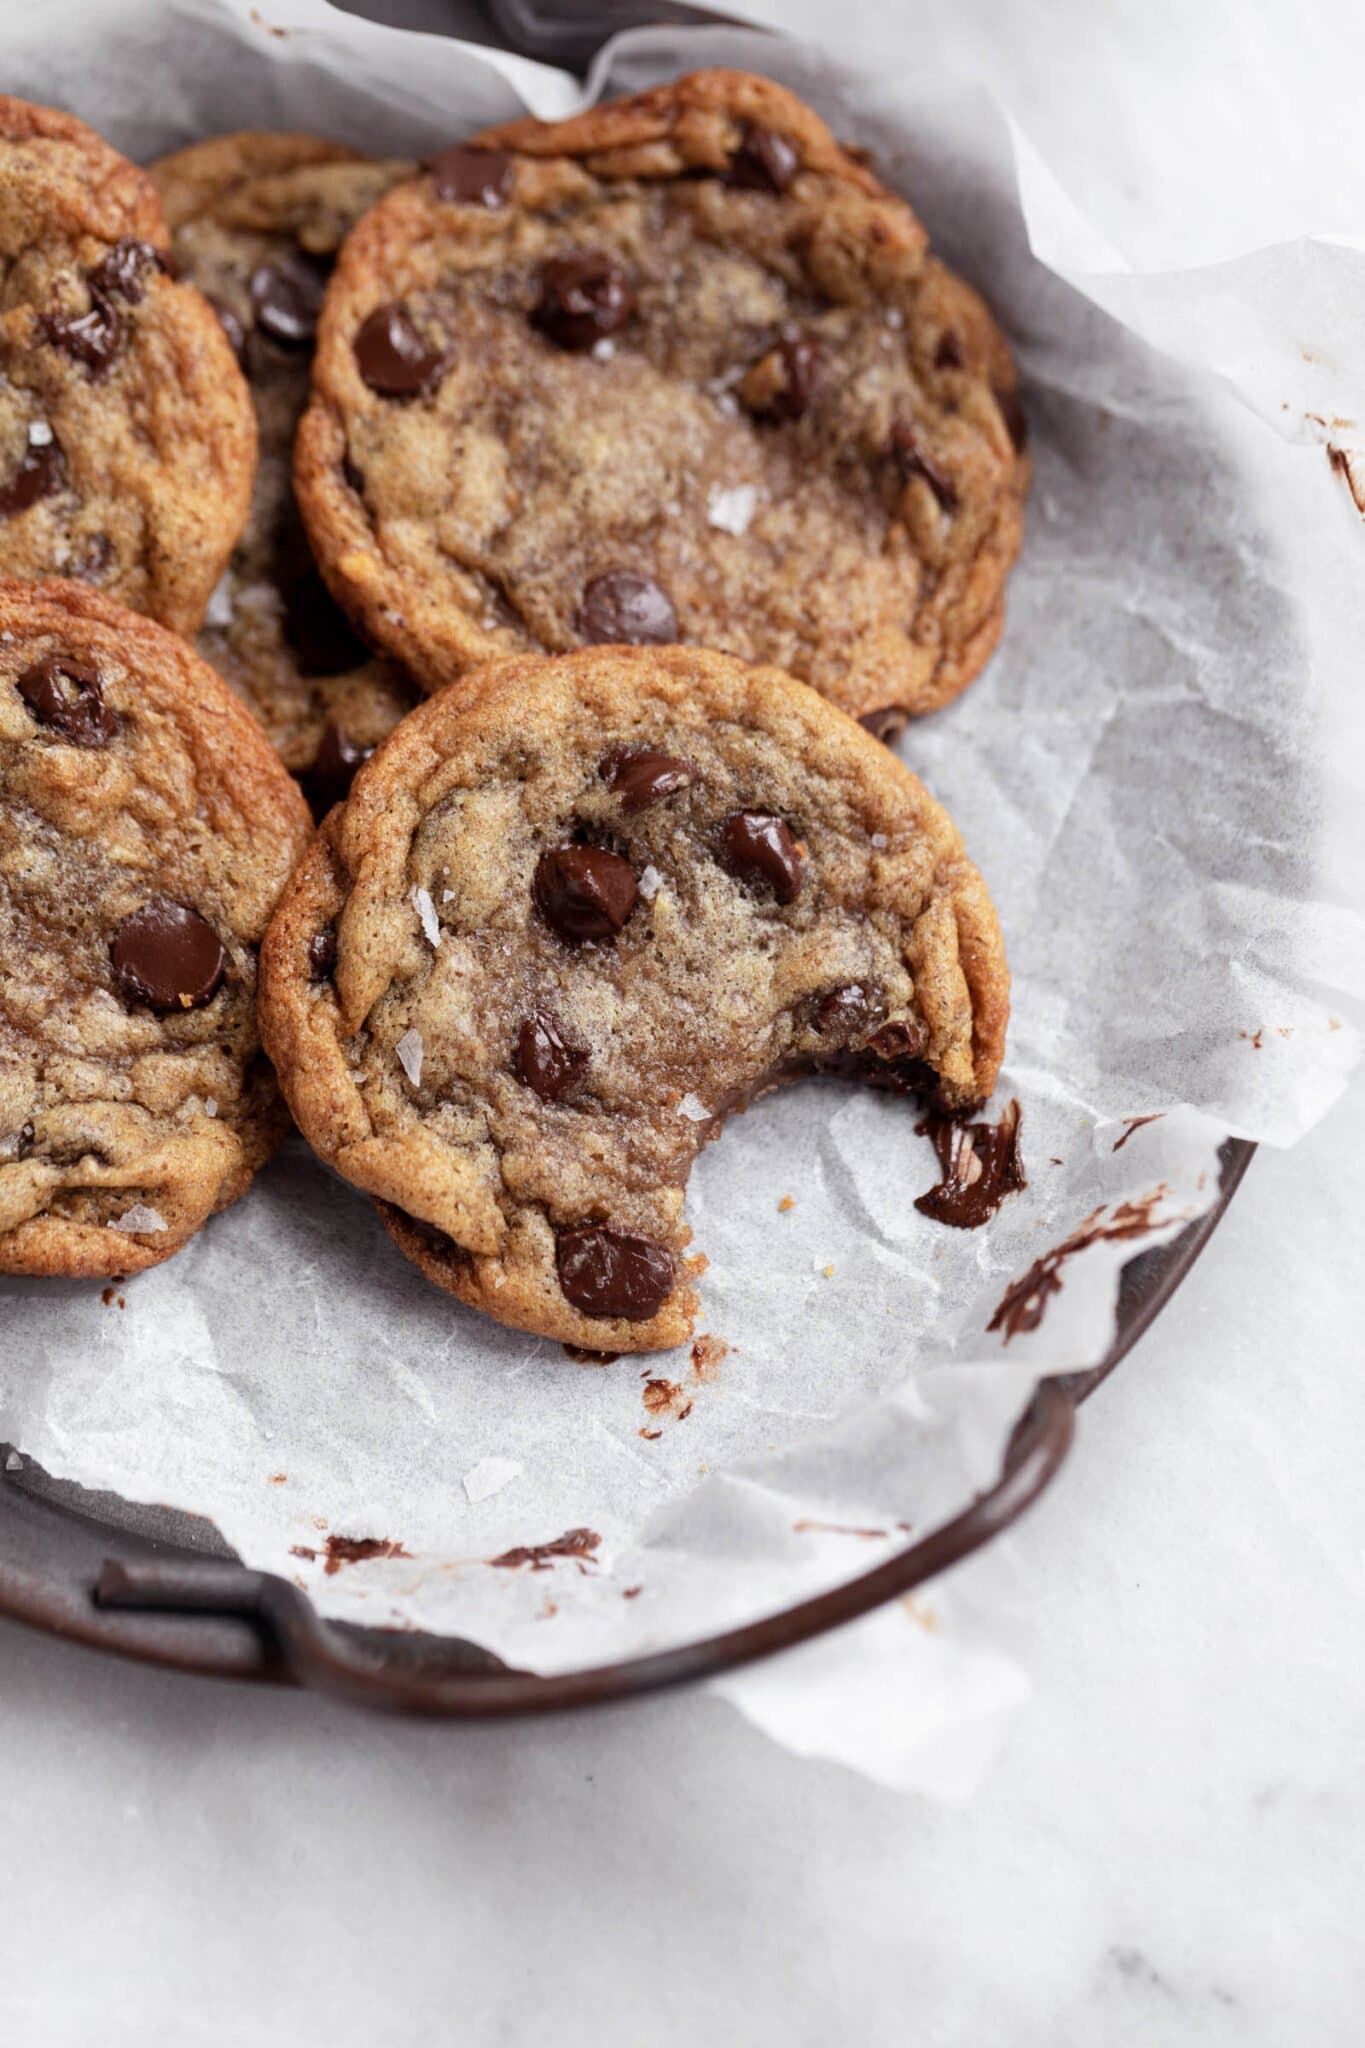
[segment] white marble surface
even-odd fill
[[[690,2044],[727,2025],[754,2048],[917,2042],[928,2048],[1184,2048],[1343,2048],[1361,2039],[1365,1986],[1365,1390],[1358,1319],[1365,1304],[1365,1086],[1294,1153],[1261,1156],[1209,1252],[1169,1311],[1088,1411],[1068,1471],[1007,1548],[969,1567],[1012,1591],[1011,1645],[1036,1681],[985,1787],[960,1811],[897,1798],[834,1766],[804,1763],[770,1746],[720,1701],[691,1695],[567,1721],[484,1729],[408,1728],[312,1702],[145,1673],[0,1626],[0,2039],[38,2048],[285,2044],[290,2048]],[[1085,165],[1096,218],[1134,261],[1178,236],[1190,262],[1302,227],[1360,227],[1353,89],[1365,52],[1360,10],[1214,0],[1026,8],[996,0],[840,0],[840,50],[910,62],[921,40],[953,46],[1046,133],[1060,171]],[[1141,120],[1114,117],[1102,84],[1113,68],[1188,117],[1189,153],[1178,163],[1147,149]],[[747,11],[832,34],[833,0],[770,0]],[[436,17],[440,0],[365,0],[368,12]]]

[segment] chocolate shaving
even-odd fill
[[[1051,1298],[1062,1290],[1062,1270],[1069,1259],[1096,1243],[1141,1238],[1161,1226],[1151,1213],[1167,1192],[1164,1183],[1140,1199],[1118,1203],[1107,1218],[1103,1207],[1094,1211],[1067,1239],[1032,1263],[1027,1272],[1007,1288],[988,1324],[988,1332],[1002,1331],[1005,1345],[1016,1335],[1031,1333],[1040,1326]]]
[[[581,1573],[585,1573],[598,1562],[593,1555],[602,1541],[600,1534],[585,1527],[577,1527],[546,1543],[529,1546],[516,1546],[486,1561],[490,1566],[511,1569],[527,1566],[535,1572],[551,1569],[554,1561],[560,1558],[572,1559]]]

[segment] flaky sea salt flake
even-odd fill
[[[439,948],[442,938],[442,932],[433,900],[427,889],[418,885],[411,892],[411,901],[420,919],[425,937],[433,949]]]
[[[523,1467],[519,1462],[501,1456],[490,1456],[481,1460],[464,1475],[462,1483],[468,1499],[472,1503],[478,1503],[501,1491],[522,1473]]]
[[[27,430],[27,438],[30,448],[39,448],[51,445],[54,439],[53,427],[46,420],[36,420],[29,423]]]
[[[689,1091],[682,1098],[677,1107],[677,1114],[695,1122],[710,1121],[711,1112],[695,1093]]]
[[[396,1055],[409,1081],[415,1086],[420,1085],[424,1050],[423,1038],[415,1028],[411,1028],[398,1039],[395,1048]]]
[[[653,902],[662,884],[662,877],[659,872],[652,864],[648,864],[640,873],[637,880],[638,895],[647,902]]]
[[[757,489],[752,485],[743,484],[731,487],[713,486],[709,492],[707,506],[707,520],[711,527],[738,537],[746,533],[752,521],[757,503]]]
[[[234,607],[231,572],[227,571],[220,579],[210,596],[205,614],[205,624],[211,627],[224,628],[231,624],[234,616]]]
[[[107,1227],[116,1228],[131,1234],[151,1234],[165,1232],[168,1228],[166,1221],[156,1209],[146,1204],[135,1204],[121,1216],[111,1219]]]

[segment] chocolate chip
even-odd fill
[[[1021,401],[1015,390],[996,390],[993,395],[1016,451],[1021,452],[1026,448],[1028,441],[1028,420]]]
[[[643,1235],[593,1224],[561,1232],[557,1240],[556,1259],[560,1288],[568,1302],[589,1317],[649,1321],[673,1289],[675,1261],[669,1250]]]
[[[209,303],[215,312],[240,366],[245,366],[247,345],[247,330],[242,320],[234,310],[225,303],[211,295],[207,295]]]
[[[35,719],[73,745],[99,750],[109,745],[120,730],[118,715],[104,700],[102,678],[96,669],[57,655],[47,655],[28,668],[18,679],[17,689]]]
[[[355,633],[345,615],[332,598],[320,573],[313,567],[283,584],[282,634],[293,653],[299,673],[308,678],[337,676],[361,665],[369,659],[369,648]]]
[[[634,290],[622,266],[604,252],[583,251],[548,260],[541,268],[539,298],[533,316],[536,324],[558,345],[569,350],[585,350],[625,326],[636,306]]]
[[[888,1061],[918,1058],[924,1049],[926,1037],[923,1027],[915,1020],[905,1019],[886,1024],[868,1040],[868,1050],[881,1060]]]
[[[773,815],[739,811],[724,821],[723,842],[727,863],[743,879],[768,885],[779,903],[786,905],[794,900],[801,886],[805,856],[785,820]]]
[[[627,860],[595,846],[568,844],[545,851],[538,861],[533,885],[534,901],[544,920],[561,936],[574,942],[613,938],[628,920],[637,900],[637,876]]]
[[[781,194],[788,190],[800,166],[800,157],[792,143],[778,132],[751,123],[746,125],[740,143],[729,160],[728,183],[738,187]]]
[[[874,737],[891,747],[905,730],[909,720],[909,713],[897,706],[885,706],[860,715],[857,722]]]
[[[575,622],[582,639],[591,644],[651,645],[672,643],[678,636],[678,620],[671,598],[658,582],[648,576],[620,568],[594,577],[585,586]]]
[[[920,476],[929,486],[943,511],[952,512],[957,504],[957,493],[950,479],[938,463],[924,449],[913,427],[906,420],[896,420],[889,435],[888,449],[905,479]]]
[[[320,820],[334,805],[346,800],[356,773],[375,749],[351,742],[335,721],[329,720],[325,725],[313,763],[300,779],[315,816]]]
[[[326,285],[326,270],[299,253],[291,252],[272,264],[259,266],[251,275],[249,286],[257,329],[285,349],[309,348],[314,339]]]
[[[963,368],[965,360],[961,342],[956,333],[947,329],[940,337],[934,357],[935,367],[942,370]]]
[[[169,272],[173,260],[150,244],[131,237],[122,237],[87,275],[92,290],[107,296],[117,296],[132,304],[139,303],[145,294],[147,271]]]
[[[68,481],[67,465],[60,445],[52,438],[44,443],[30,443],[12,477],[0,491],[0,517],[7,518],[16,516],[44,498],[64,488]]]
[[[222,982],[227,963],[225,950],[215,929],[194,910],[167,898],[154,898],[122,922],[111,944],[111,961],[124,998],[166,1013],[201,1007],[210,1001]]]
[[[439,382],[449,360],[449,351],[428,344],[402,305],[390,302],[371,313],[359,328],[353,344],[357,367],[366,384],[382,396],[401,398],[423,395],[433,389]]]
[[[641,747],[617,750],[607,755],[601,763],[599,771],[611,792],[619,797],[623,814],[632,816],[699,780],[699,771],[688,761]]]
[[[558,1101],[581,1078],[590,1060],[589,1048],[567,1038],[556,1019],[547,1011],[535,1011],[521,1021],[517,1036],[516,1071],[521,1081],[545,1101]]]
[[[504,204],[511,188],[513,172],[512,158],[498,150],[485,150],[457,144],[449,146],[425,159],[422,166],[432,174],[435,198],[442,201],[453,201],[496,209]]]
[[[739,397],[756,419],[774,422],[792,421],[803,416],[812,404],[822,378],[826,352],[821,342],[811,336],[785,338],[760,358],[739,384]]]
[[[824,1036],[847,1042],[864,1034],[868,1025],[881,1009],[881,999],[876,991],[861,983],[851,983],[831,991],[817,1001],[812,1020],[815,1029]]]
[[[310,982],[320,983],[330,978],[336,963],[337,953],[337,932],[333,923],[312,936],[309,941],[307,952]]]
[[[37,323],[44,339],[73,360],[84,364],[95,381],[105,375],[116,357],[123,339],[123,322],[108,298],[93,288],[90,310],[82,315],[44,314]]]

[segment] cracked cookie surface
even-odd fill
[[[183,634],[194,633],[246,515],[255,458],[255,428],[250,399],[221,325],[197,289],[173,276],[164,217],[151,180],[72,116],[0,96],[0,577],[76,577]]]
[[[256,1018],[257,948],[282,887],[309,834],[305,803],[248,712],[181,640],[80,585],[57,581],[30,585],[0,581],[0,1272],[78,1275],[130,1274],[169,1256],[216,1211],[241,1195],[288,1122],[260,1046]]]
[[[349,772],[414,702],[417,694],[399,667],[362,643],[332,600],[314,564],[295,504],[290,471],[295,427],[307,398],[317,314],[334,253],[357,218],[413,166],[402,162],[376,161],[326,139],[301,134],[241,131],[196,144],[152,166],[182,270],[214,304],[243,365],[258,417],[259,459],[248,522],[210,604],[197,644],[201,653],[256,711],[285,764],[306,779],[320,811],[345,793]]]
[[[560,657],[514,656],[421,704],[382,745],[300,863],[262,949],[261,1032],[303,1134],[345,1176],[374,1195],[398,1244],[439,1285],[504,1322],[572,1343],[619,1351],[673,1346],[687,1338],[696,1304],[686,1256],[683,1192],[693,1157],[730,1110],[781,1079],[823,1069],[926,1095],[953,1111],[988,1096],[1002,1056],[1009,982],[995,911],[950,819],[896,757],[807,688],[777,672],[697,649],[595,648]]]
[[[710,71],[554,125],[524,120],[442,153],[366,215],[343,247],[321,318],[312,398],[296,444],[296,487],[315,551],[336,595],[364,629],[432,689],[498,653],[615,641],[696,643],[782,666],[855,714],[888,722],[933,709],[961,689],[990,653],[1002,625],[1004,584],[1018,545],[1027,468],[1012,360],[981,299],[934,258],[912,209],[837,145],[812,110],[766,79]]]

